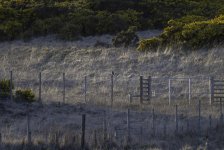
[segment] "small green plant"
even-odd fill
[[[0,98],[9,98],[10,96],[10,80],[2,79],[4,80],[0,80]],[[12,83],[12,89],[14,89],[14,85]]]
[[[17,90],[16,93],[15,97],[16,101],[19,101],[31,103],[35,101],[35,95],[31,89],[27,89],[23,90],[19,89],[21,90]]]

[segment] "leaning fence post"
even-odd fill
[[[63,102],[65,105],[65,73],[63,73]]]
[[[176,104],[175,109],[175,131],[177,135],[178,133],[178,106]]]
[[[201,133],[201,100],[199,100],[198,109],[198,134],[200,137]]]
[[[214,97],[214,77],[209,77],[209,90],[210,94],[209,92],[210,102],[210,106],[212,104]]]
[[[81,143],[81,148],[84,149],[85,147],[85,128],[86,116],[84,113],[82,116],[82,130]]]
[[[127,142],[130,142],[130,109],[128,109],[127,112]]]
[[[12,92],[13,88],[13,73],[14,72],[10,71],[10,99],[12,102],[13,98],[13,90]]]
[[[30,124],[30,119],[29,108],[27,104],[27,142],[29,146],[31,143],[31,137]]]
[[[189,106],[191,102],[191,78],[189,78],[189,96],[188,98],[189,102]]]
[[[169,91],[168,95],[169,93],[169,106],[171,103],[171,80],[170,78],[168,84]]]
[[[42,88],[42,81],[41,77],[42,79],[41,75],[41,71],[39,74],[39,102],[43,101],[42,100],[41,96],[42,92],[41,94],[42,90],[41,92]]]

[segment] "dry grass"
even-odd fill
[[[0,75],[0,79],[9,77],[9,70],[13,70],[14,81],[16,87],[31,88],[38,96],[38,74],[41,70],[43,83],[42,90],[42,95],[45,106],[41,108],[35,103],[32,110],[32,129],[34,149],[39,149],[43,147],[47,149],[53,149],[50,136],[54,136],[55,133],[59,132],[59,144],[52,144],[58,146],[62,149],[69,149],[68,145],[78,150],[80,139],[80,115],[86,112],[88,119],[88,143],[88,147],[93,148],[93,131],[98,130],[98,141],[102,141],[102,124],[103,112],[107,109],[107,119],[110,121],[108,134],[114,135],[116,129],[121,132],[116,139],[112,138],[106,144],[101,142],[96,149],[107,149],[103,146],[115,146],[115,149],[124,149],[126,130],[126,109],[130,107],[133,120],[133,135],[134,141],[132,147],[136,149],[196,149],[202,143],[202,148],[205,141],[200,142],[194,132],[193,136],[183,132],[180,137],[173,136],[175,128],[174,118],[175,112],[175,105],[179,105],[178,106],[180,121],[180,129],[186,130],[186,119],[192,122],[192,129],[197,128],[197,121],[198,111],[197,107],[199,98],[202,102],[202,121],[203,135],[205,135],[209,124],[208,116],[211,115],[213,120],[213,126],[211,143],[210,147],[223,146],[220,141],[223,137],[218,135],[216,127],[219,121],[220,114],[219,107],[214,105],[209,106],[208,87],[208,80],[204,79],[192,81],[192,102],[188,106],[187,83],[184,81],[173,81],[173,92],[171,106],[169,106],[168,97],[168,82],[166,77],[206,77],[212,75],[218,77],[223,73],[224,59],[224,52],[222,46],[218,46],[207,51],[201,50],[187,54],[172,52],[169,49],[164,52],[150,53],[141,53],[137,52],[132,48],[111,48],[93,47],[96,41],[96,37],[90,37],[81,41],[71,42],[67,42],[55,40],[51,37],[33,39],[32,41],[26,43],[19,41],[0,43],[0,58],[1,62]],[[5,146],[21,149],[26,141],[26,119],[23,106],[19,104],[9,103],[4,103],[5,110],[1,118],[1,126],[2,140]],[[138,93],[139,75],[156,77],[161,79],[154,79],[154,90],[156,90],[156,95],[151,103],[140,106],[138,100],[134,101],[133,104],[129,104],[128,93]],[[115,97],[113,109],[110,109],[110,77],[111,71],[115,71],[115,88],[114,86]],[[66,105],[60,106],[57,103],[62,101],[62,73],[66,71]],[[153,107],[157,118],[156,120],[158,137],[152,139],[151,134],[151,126],[152,122],[151,117]],[[83,106],[84,98],[83,92],[84,76],[88,76],[87,106]],[[142,125],[145,129],[143,136],[144,140],[140,141],[139,130]],[[101,41],[108,42],[110,38],[109,37],[98,37]],[[163,134],[165,125],[167,129],[167,138]],[[213,137],[215,130],[217,135]]]

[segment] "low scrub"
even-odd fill
[[[32,90],[28,89],[24,90],[17,90],[15,94],[15,97],[16,101],[25,102],[31,103],[35,101],[35,95]]]
[[[206,19],[205,17],[197,16],[187,16],[180,19],[175,20],[171,20],[168,22],[168,26],[166,27],[161,35],[155,38],[148,39],[140,41],[139,45],[138,50],[153,50],[157,49],[160,45],[165,46],[169,45],[173,47],[179,45],[177,46],[181,46],[185,49],[190,49],[192,50],[200,48],[204,46],[211,46],[215,43],[220,43],[224,41],[224,15],[221,15],[213,19]]]

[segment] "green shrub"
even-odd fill
[[[204,46],[210,46],[214,44],[214,42],[223,42],[224,40],[224,15],[220,15],[220,16],[213,19],[207,20],[206,18],[198,16],[190,16],[184,17],[181,19],[174,20],[170,20],[168,24],[169,26],[164,29],[163,33],[159,36],[158,37],[149,39],[143,40],[139,43],[138,50],[152,50],[159,46],[160,45],[170,45],[174,47],[176,46],[180,46],[184,48],[185,49],[191,49],[191,50],[200,48]]]
[[[132,46],[136,46],[136,45],[139,40],[139,39],[135,32],[136,32],[136,27],[132,27],[134,26],[130,27],[129,28],[129,29],[125,31],[122,31],[115,36],[112,40],[114,46],[117,47],[125,46],[126,47],[131,45]]]
[[[0,98],[9,98],[10,96],[10,80],[7,80],[3,79],[5,80],[0,80]],[[14,86],[12,83],[12,87],[14,90]]]
[[[24,90],[17,90],[15,94],[15,100],[18,101],[31,103],[35,101],[35,95],[32,90],[28,89]]]

